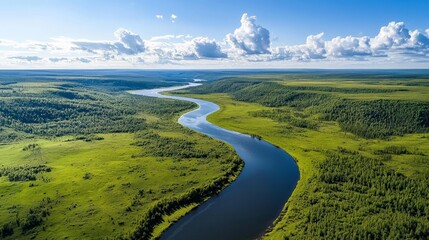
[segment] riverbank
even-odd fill
[[[191,189],[186,193],[181,196],[171,199],[167,199],[158,203],[148,211],[146,215],[142,217],[136,230],[124,237],[126,239],[159,239],[165,231],[185,215],[199,207],[202,203],[215,196],[224,189],[238,177],[244,166],[244,162],[236,156],[235,158],[227,160],[232,163],[232,167],[221,176],[212,180],[210,183],[198,188]],[[139,95],[146,97],[170,98],[159,93],[169,91],[183,89],[200,85],[197,82],[182,86],[177,86],[160,89],[129,91],[130,94]],[[181,118],[188,113],[194,111],[196,108],[183,112],[176,118],[176,122],[180,122]],[[229,146],[232,151],[233,149]]]
[[[179,120],[180,124],[228,143],[234,147],[238,154],[245,162],[244,169],[237,179],[217,196],[206,201],[194,211],[182,218],[162,235],[162,239],[253,239],[261,236],[278,215],[292,192],[299,177],[299,172],[293,159],[284,151],[266,142],[253,137],[217,127],[206,121],[208,115],[218,110],[218,106],[210,102],[180,97],[159,95],[155,90],[148,90],[145,95],[189,101],[193,102],[199,105],[198,109],[183,115]],[[175,90],[171,88],[167,90]]]
[[[67,82],[54,82],[49,78],[45,81],[32,82],[28,80],[7,85],[7,89],[0,90],[0,120],[3,124],[0,128],[0,203],[0,239],[82,239],[119,238],[130,235],[138,226],[139,220],[156,206],[172,199],[180,199],[194,189],[203,189],[214,182],[216,186],[227,184],[214,181],[225,178],[225,173],[234,168],[237,156],[228,145],[180,126],[176,121],[182,112],[192,109],[193,104],[163,99],[146,98],[108,90],[110,85],[98,81],[86,83],[91,87],[74,84],[70,78]],[[172,224],[166,220],[165,225]]]
[[[245,132],[258,136],[286,150],[294,157],[300,168],[301,178],[296,188],[273,227],[263,238],[268,239],[312,239],[341,238],[341,236],[369,236],[386,238],[392,234],[406,238],[420,238],[429,233],[428,223],[425,219],[429,214],[426,209],[427,179],[429,169],[426,164],[429,147],[426,143],[428,137],[427,133],[401,134],[386,131],[391,124],[409,124],[410,115],[404,113],[411,108],[422,108],[420,113],[424,113],[425,99],[421,97],[429,92],[420,80],[395,80],[387,79],[385,84],[381,80],[376,84],[367,79],[350,81],[339,79],[316,80],[312,77],[305,76],[305,80],[288,80],[288,76],[282,76],[286,79],[282,83],[278,76],[273,78],[278,83],[262,83],[258,85],[258,77],[240,78],[215,82],[205,88],[194,89],[204,94],[186,94],[186,96],[204,99],[217,103],[222,109],[209,117],[209,121],[234,131]],[[376,111],[396,120],[384,121],[373,116],[371,121],[379,121],[387,125],[370,126],[371,132],[356,127],[345,130],[340,126],[347,127],[345,123],[323,118],[320,109],[329,113],[332,101],[349,103],[356,108],[353,113],[367,112],[347,124],[364,121],[363,117],[372,116],[373,109],[380,109]],[[418,129],[425,132],[424,126],[408,125],[408,129]],[[409,84],[421,84],[421,87],[407,87]],[[383,134],[394,135],[382,138],[374,138]],[[396,106],[394,112],[387,109],[392,106]],[[376,108],[381,104],[386,105],[382,109]],[[228,89],[233,84],[233,90]],[[318,108],[318,104],[325,104]]]
[[[313,143],[305,142],[306,143],[298,142],[299,136],[292,138],[285,138],[277,132],[277,124],[273,121],[269,119],[259,119],[249,116],[251,112],[270,109],[259,105],[234,101],[228,96],[224,94],[186,94],[186,96],[212,101],[220,106],[220,110],[209,116],[208,121],[227,129],[239,132],[244,132],[258,136],[267,141],[274,144],[280,148],[286,150],[293,158],[298,165],[301,177],[296,186],[292,194],[277,217],[269,227],[264,238],[267,239],[281,239],[285,236],[284,232],[289,231],[284,227],[292,228],[294,223],[291,221],[286,223],[284,219],[288,219],[288,213],[296,211],[295,209],[299,209],[299,197],[305,195],[308,190],[308,182],[310,178],[316,174],[315,169],[314,162],[307,160],[312,159],[322,158],[324,154],[306,151],[306,147],[310,148],[315,141],[322,141],[322,138],[315,139]]]

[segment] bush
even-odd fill
[[[3,224],[3,225],[0,232],[2,237],[5,237],[13,235],[14,232],[13,227],[11,223],[5,223],[7,224]]]
[[[51,168],[45,165],[40,165],[36,166],[24,166],[8,168],[4,168],[0,169],[0,177],[3,176],[7,176],[9,181],[32,181],[36,180],[36,175],[43,172],[51,172]]]
[[[88,180],[92,178],[92,174],[90,173],[85,173],[83,177],[84,180]]]
[[[43,221],[42,217],[35,214],[29,214],[24,221],[21,226],[23,233],[25,233],[34,228],[41,225]]]
[[[400,155],[404,154],[408,154],[410,153],[407,149],[406,147],[397,145],[391,145],[386,147],[382,150],[377,150],[373,152],[376,154],[380,154],[378,155],[387,154]]]

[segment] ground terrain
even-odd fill
[[[281,75],[272,75],[232,77],[178,93],[215,102],[221,106],[221,110],[208,117],[209,121],[225,128],[258,136],[284,149],[294,157],[300,169],[301,177],[296,189],[286,205],[282,214],[266,235],[266,239],[411,239],[425,239],[429,234],[429,166],[429,81],[426,77],[405,76],[353,75]]]
[[[222,127],[262,138],[284,149],[294,157],[300,169],[301,179],[282,213],[263,238],[270,239],[426,239],[429,233],[429,75],[425,71],[220,71],[86,71],[0,71],[0,239],[117,238],[149,239],[160,235],[172,222],[209,197],[217,193],[236,177],[243,164],[229,146],[182,127],[176,123],[179,115],[195,107],[191,103],[129,95],[127,90],[179,85],[194,78],[209,80],[202,86],[172,93],[208,100],[219,104],[221,110],[208,117],[209,121]]]
[[[19,79],[2,78],[0,86],[0,239],[60,239],[149,238],[157,236],[176,219],[190,210],[208,197],[219,191],[237,176],[242,164],[230,146],[181,127],[176,121],[180,114],[195,107],[190,103],[141,97],[125,93],[126,89],[167,86],[181,83],[164,81],[135,81],[125,82],[111,78],[103,79],[96,75],[93,83],[82,82],[81,78],[92,78],[88,76],[48,79],[43,75],[40,80],[36,78],[23,79],[13,75]]]

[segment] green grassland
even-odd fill
[[[354,76],[333,76],[327,77],[303,75],[266,75],[256,76],[231,77],[189,90],[183,90],[175,93],[216,102],[222,109],[207,118],[210,122],[225,128],[258,136],[284,149],[294,157],[300,169],[301,179],[282,213],[263,238],[268,239],[425,239],[429,234],[429,86],[429,79],[424,77]]]
[[[156,238],[177,219],[206,199],[218,192],[235,179],[243,165],[230,146],[182,127],[176,121],[180,114],[195,107],[190,103],[134,96],[112,88],[112,84],[95,83],[91,85],[45,79],[37,82],[3,82],[0,89],[0,239],[89,239],[124,238],[143,239]]]

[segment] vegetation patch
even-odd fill
[[[171,214],[178,218],[209,197],[215,194],[234,180],[241,170],[242,162],[231,148],[223,143],[184,128],[177,123],[177,117],[182,113],[195,107],[193,103],[144,97],[116,91],[139,88],[167,86],[172,84],[163,81],[148,83],[140,74],[138,80],[107,79],[88,80],[86,76],[61,76],[57,79],[40,77],[32,81],[20,79],[7,85],[8,89],[0,89],[0,203],[0,239],[74,239],[125,238],[135,236],[156,237],[172,223],[164,220]],[[0,83],[4,80],[1,72]]]
[[[264,237],[269,239],[423,239],[429,235],[429,203],[427,199],[428,194],[429,170],[427,164],[429,149],[426,136],[429,131],[427,123],[429,102],[427,97],[429,92],[426,78],[417,76],[384,76],[351,74],[347,76],[301,75],[297,74],[283,75],[278,74],[270,76],[248,76],[236,77],[237,81],[260,82],[233,91],[225,90],[210,94],[194,94],[210,88],[211,83],[192,89],[182,91],[190,96],[215,102],[220,105],[221,110],[208,117],[209,121],[228,129],[257,135],[284,149],[295,158],[302,176],[296,188],[281,214]],[[317,122],[317,128],[302,127],[295,123],[296,119]]]
[[[45,165],[39,165],[37,166],[28,166],[10,167],[0,168],[0,177],[5,176],[6,176],[8,180],[12,182],[21,181],[35,181],[36,179],[37,174],[44,172],[51,172],[51,168]]]
[[[373,152],[376,154],[382,155],[385,154],[391,154],[398,155],[407,154],[411,154],[405,146],[395,145],[390,145],[381,150],[377,150]]]
[[[366,138],[377,138],[410,133],[420,133],[429,131],[429,103],[389,100],[360,101],[342,100],[333,104],[327,104],[322,111],[323,117],[327,120],[336,120],[344,130]]]
[[[429,103],[420,101],[392,100],[381,99],[368,101],[360,101],[343,98],[339,98],[334,95],[330,94],[335,89],[347,89],[346,92],[357,93],[386,93],[398,91],[405,91],[408,89],[388,89],[382,88],[378,90],[374,89],[362,92],[362,88],[343,88],[298,86],[290,86],[275,82],[270,81],[256,82],[249,80],[249,84],[241,84],[237,87],[231,90],[224,90],[235,81],[230,79],[231,82],[221,81],[198,87],[194,90],[188,90],[192,93],[196,93],[208,91],[216,84],[216,89],[223,89],[222,93],[230,93],[234,100],[247,102],[258,103],[268,107],[282,107],[287,106],[300,110],[305,109],[321,115],[322,120],[337,121],[343,130],[367,138],[379,138],[412,133],[423,133],[429,131]],[[317,129],[317,123],[311,121],[298,118],[291,118],[290,111],[278,110],[273,110],[270,112],[265,111],[256,114],[256,115],[269,117],[277,121],[287,121],[298,127]],[[310,92],[306,90],[321,88],[320,92]],[[239,83],[246,81],[240,78]],[[220,86],[224,84],[224,88]]]
[[[293,126],[301,128],[306,128],[316,130],[320,127],[318,121],[309,118],[297,111],[292,111],[289,109],[275,109],[273,110],[264,110],[253,112],[252,111],[251,116],[258,117],[266,117],[278,122],[286,122]]]
[[[429,212],[427,205],[427,197],[429,193],[427,186],[428,179],[411,179],[386,168],[380,161],[359,155],[354,155],[334,153],[327,153],[327,159],[321,162],[316,178],[309,182],[312,193],[306,198],[301,198],[303,204],[307,209],[304,220],[299,226],[300,230],[293,233],[289,237],[298,238],[304,238],[309,235],[319,238],[346,238],[350,236],[359,239],[386,239],[390,238],[411,239],[422,239],[429,234],[429,223],[427,219]]]
[[[232,169],[228,170],[222,177],[217,179],[206,185],[202,188],[192,189],[183,195],[177,198],[160,201],[140,220],[140,224],[136,231],[126,238],[133,239],[149,239],[153,237],[152,232],[153,234],[154,227],[163,222],[164,216],[173,214],[173,213],[181,208],[194,204],[200,204],[208,198],[220,192],[225,186],[233,181],[243,166],[243,162],[239,158],[235,158],[233,161],[235,165]]]

